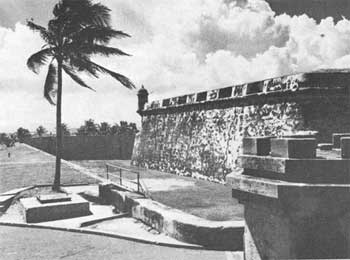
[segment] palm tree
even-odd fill
[[[96,124],[95,123],[93,119],[89,119],[84,122],[84,124],[77,129],[77,135],[82,136],[93,136],[98,135],[98,125]]]
[[[40,125],[36,130],[37,135],[40,137],[42,137],[45,133],[46,135],[47,131],[44,127]]]
[[[110,125],[108,122],[101,122],[99,126],[98,127],[98,131],[100,135],[110,135],[111,126]]]
[[[95,123],[93,119],[88,119],[90,120],[86,120],[84,124],[85,130],[86,128],[87,135],[94,136],[98,134],[98,125],[96,124]]]
[[[67,125],[68,124],[62,123],[61,122],[61,127],[62,135],[65,136],[70,136],[70,134],[71,134],[69,129]]]
[[[97,78],[99,73],[104,73],[108,74],[117,80],[124,86],[130,89],[135,88],[134,84],[126,77],[118,73],[112,71],[90,60],[92,55],[99,54],[106,56],[115,55],[129,55],[117,48],[108,47],[107,45],[111,39],[115,38],[130,37],[126,33],[112,29],[110,25],[110,9],[99,3],[94,3],[90,0],[60,0],[54,7],[53,12],[54,18],[48,22],[48,28],[35,24],[32,20],[27,22],[28,27],[34,31],[39,33],[46,43],[41,50],[29,57],[27,65],[33,72],[38,73],[38,68],[48,63],[48,71],[44,87],[44,97],[48,100],[50,104],[56,105],[56,158],[55,177],[53,185],[53,190],[59,190],[60,185],[62,140],[61,117],[62,91],[62,70],[71,77],[75,82],[84,87],[91,89],[77,74],[77,72],[84,72]],[[55,104],[52,95],[57,95]]]
[[[19,142],[23,142],[24,140],[25,139],[31,137],[31,134],[29,130],[21,127],[17,129],[17,137],[19,141]]]

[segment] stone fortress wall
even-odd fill
[[[102,136],[63,136],[63,145],[62,158],[68,160],[97,160],[118,159],[122,159],[126,160],[131,158],[135,135],[130,133],[125,133],[125,134]],[[47,137],[29,138],[23,141],[27,144],[51,154],[55,155],[56,151],[56,137]]]
[[[245,84],[233,86],[146,103],[146,107],[141,107],[138,111],[142,118],[142,130],[136,138],[132,158],[132,164],[177,174],[199,176],[213,180],[224,180],[226,175],[237,167],[237,158],[241,148],[242,138],[250,136],[286,136],[295,134],[301,131],[318,131],[318,142],[324,142],[331,141],[331,135],[335,132],[350,132],[350,70],[325,70],[308,73],[302,73]]]

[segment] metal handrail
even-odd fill
[[[151,198],[150,194],[148,190],[145,186],[145,185],[140,182],[142,182],[140,179],[140,173],[136,171],[131,170],[120,166],[107,163],[106,164],[106,176],[107,180],[109,180],[111,175],[112,176],[118,179],[119,179],[119,185],[129,188],[131,188],[124,184],[123,184],[123,179],[122,172],[123,170],[128,172],[136,174],[137,180],[137,181],[132,180],[128,180],[125,178],[124,177],[125,182],[124,183],[128,183],[127,182],[131,183],[136,184],[137,188],[137,193],[142,194],[143,196]],[[110,167],[112,167],[118,170],[119,170],[119,176],[111,173],[109,170]]]

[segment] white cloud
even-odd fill
[[[114,27],[125,31],[135,36],[130,39],[113,41],[111,45],[119,46],[134,56],[125,58],[117,57],[108,59],[100,58],[95,59],[108,67],[130,77],[139,86],[143,83],[151,93],[151,99],[155,99],[250,81],[302,71],[309,71],[325,67],[350,67],[350,21],[344,19],[335,24],[332,18],[324,19],[319,23],[305,15],[291,17],[285,14],[277,16],[263,0],[242,0],[238,1],[218,0],[174,0],[162,1],[104,0],[103,2],[112,9]],[[23,25],[18,23],[14,30],[0,28],[0,57],[3,62],[0,65],[0,93],[1,97],[0,124],[0,131],[13,130],[22,125],[33,129],[39,124],[54,128],[54,109],[42,97],[42,90],[46,69],[38,76],[30,72],[25,65],[25,61],[29,55],[41,47],[42,41]],[[87,80],[91,85],[97,89],[96,93],[80,88],[66,77],[64,83],[64,101],[63,120],[72,126],[78,126],[84,120],[91,117],[98,121],[114,122],[119,120],[140,121],[136,111],[136,93],[123,89],[117,82],[107,77],[102,77],[98,80]]]
[[[309,71],[324,67],[349,67],[348,63],[350,28],[350,21],[343,20],[334,25],[332,18],[325,19],[319,24],[313,19],[305,15],[300,16],[276,15],[264,1],[260,0],[241,1],[239,5],[234,1],[219,1],[209,0],[203,1],[191,0],[189,1],[171,1],[166,4],[158,4],[156,8],[151,8],[153,16],[147,16],[152,29],[153,36],[144,42],[134,43],[131,47],[134,58],[127,66],[136,77],[154,92],[153,98],[175,95],[247,81],[257,80],[302,71]]]

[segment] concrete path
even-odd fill
[[[33,259],[85,259],[83,260],[96,259],[151,260],[186,260],[233,260],[242,259],[242,253],[237,253],[202,250],[179,249],[139,243],[115,238],[51,230],[31,228],[24,228],[4,226],[0,226],[0,259],[6,260]]]
[[[26,223],[23,217],[22,208],[18,202],[12,204],[3,215],[0,216],[0,225],[24,225],[27,227],[41,227],[51,229],[60,229],[70,231],[75,231],[90,234],[96,234],[105,235],[118,238],[124,238],[134,241],[180,248],[201,248],[201,246],[189,244],[175,239],[164,234],[160,233],[146,225],[142,222],[124,214],[117,214],[113,211],[114,206],[95,203],[90,201],[90,210],[92,214],[87,216],[78,217],[31,224],[26,224]],[[94,185],[87,186],[68,186],[61,188],[65,191],[78,197],[80,193],[89,194],[94,197],[98,197],[98,186]]]

